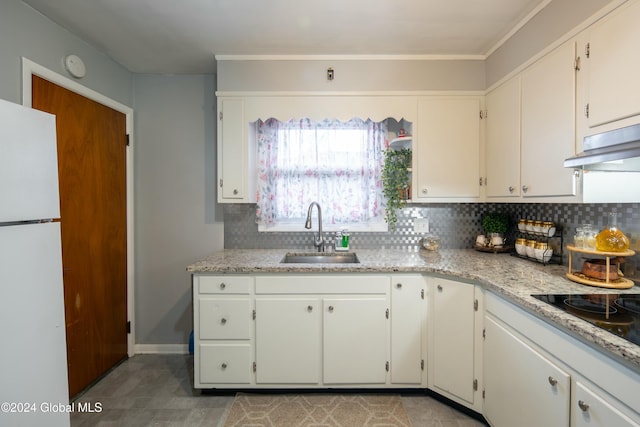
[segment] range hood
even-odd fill
[[[635,172],[640,171],[640,124],[639,124],[585,137],[584,140],[584,152],[579,154],[564,161],[564,166],[572,168],[582,168],[586,170],[615,171],[630,171]]]

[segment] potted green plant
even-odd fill
[[[501,212],[491,212],[484,215],[482,221],[482,226],[487,236],[494,234],[504,235],[509,229],[511,221],[510,217],[506,214]]]
[[[387,201],[385,212],[385,220],[389,225],[392,230],[394,230],[397,222],[397,210],[404,208],[410,195],[410,172],[412,160],[412,150],[407,148],[397,150],[387,149],[382,173],[383,193]]]

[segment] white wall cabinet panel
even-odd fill
[[[568,374],[518,338],[492,318],[486,317],[485,322],[486,335],[484,347],[484,379],[485,391],[484,414],[493,427],[512,427],[569,426],[571,378]]]
[[[462,97],[421,97],[418,102],[417,143],[414,149],[414,198],[421,200],[437,198],[452,199],[477,199],[480,195],[480,117],[481,103],[479,97]]]
[[[579,381],[576,381],[572,398],[573,427],[638,427],[640,424],[632,420],[624,414],[611,403],[599,396],[602,392],[597,393],[593,391],[586,385]]]
[[[572,169],[563,167],[563,160],[575,154],[575,42],[568,42],[549,53],[522,73],[521,188],[523,197],[572,196],[576,194],[576,180]]]
[[[259,319],[256,323],[256,361],[257,365],[256,376],[256,383],[267,383],[316,384],[320,382],[320,367],[322,324],[322,304],[320,298],[283,298],[273,299],[257,298],[256,303],[256,312]]]
[[[423,384],[423,372],[426,372],[424,368],[426,342],[425,337],[427,308],[426,291],[426,279],[421,275],[413,275],[409,276],[392,276],[391,281],[391,380],[392,384]]]
[[[431,388],[457,401],[463,401],[466,405],[473,404],[478,386],[478,376],[476,372],[476,325],[481,317],[476,309],[477,306],[475,292],[476,285],[438,278],[434,278],[432,283],[430,295],[430,316],[428,325],[430,341],[428,362],[429,366],[428,382]]]
[[[382,297],[366,298],[324,298],[323,327],[323,357],[324,363],[323,378],[325,384],[382,384],[386,382],[387,345],[387,322],[385,313],[388,307],[386,298]]]
[[[219,98],[218,105],[218,203],[231,203],[250,202],[255,195],[250,194],[249,170],[250,164],[248,133],[248,123],[245,119],[244,108],[244,100]]]
[[[594,127],[633,116],[640,115],[640,80],[637,73],[640,68],[640,55],[638,55],[638,43],[640,39],[640,1],[630,1],[594,25],[589,35],[588,46],[589,55],[585,60],[585,65],[589,67],[588,96],[589,109],[588,114],[589,127]]]
[[[521,80],[518,76],[509,80],[487,94],[486,99],[487,118],[486,129],[486,196],[490,198],[497,197],[520,197],[520,162],[521,154],[520,150],[521,98]]]

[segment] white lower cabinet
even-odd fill
[[[476,285],[440,278],[430,278],[430,315],[428,325],[429,334],[428,383],[430,388],[466,406],[481,410],[481,399],[479,399],[479,386],[481,367],[477,364],[481,361],[480,356],[482,313],[480,309],[480,298],[476,294]]]
[[[609,427],[640,427],[640,401],[637,394],[640,386],[640,373],[623,365],[491,293],[486,293],[485,298],[484,386],[484,416],[492,427],[532,426],[584,427],[588,426]]]
[[[194,387],[199,388],[206,388],[223,385],[227,387],[237,387],[249,385],[253,382],[253,321],[252,317],[253,301],[249,294],[253,286],[253,278],[248,276],[227,276],[197,275],[193,277],[194,315]]]
[[[569,375],[514,335],[492,318],[485,318],[486,336],[484,346],[484,381],[485,391],[484,414],[493,427],[503,427],[516,426],[520,427],[569,426],[570,385],[571,379]]]
[[[256,301],[256,312],[259,317],[256,322],[256,356],[256,363],[258,368],[256,372],[256,383],[261,384],[269,383],[274,384],[318,384],[320,380],[321,341],[322,333],[322,301],[318,298],[281,298],[269,299],[260,296]]]
[[[625,415],[609,401],[599,396],[602,392],[597,393],[593,391],[586,385],[576,380],[572,402],[572,408],[574,421],[572,425],[574,427],[638,427],[640,424]]]
[[[387,322],[388,301],[386,296],[377,297],[337,298],[324,298],[323,323],[323,383],[328,384],[384,384],[386,380],[386,373],[388,366],[387,347],[388,349]]]
[[[426,370],[425,366],[427,314],[426,295],[427,282],[425,277],[421,275],[399,275],[391,277],[391,384],[413,386],[426,383]]]
[[[390,278],[384,275],[323,276],[322,275],[256,276],[255,304],[256,308],[256,331],[255,346],[256,368],[256,385],[281,387],[287,385],[328,386],[383,386],[387,383],[389,355],[389,300]]]

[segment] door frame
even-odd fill
[[[22,105],[32,108],[32,75],[36,75],[69,90],[124,114],[126,118],[126,132],[129,136],[129,143],[126,149],[126,184],[127,198],[126,202],[127,218],[127,240],[127,319],[131,324],[131,328],[127,338],[127,353],[130,358],[134,355],[135,337],[134,282],[135,278],[134,233],[134,162],[133,156],[134,138],[133,109],[82,85],[77,82],[44,67],[22,56]]]

